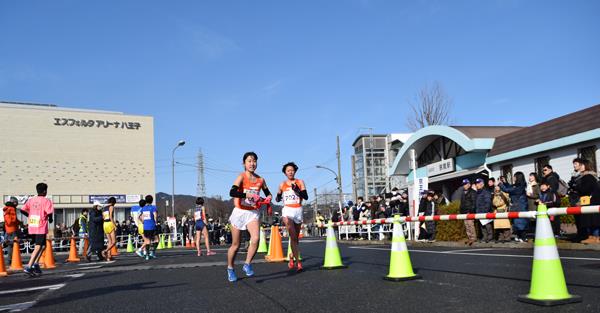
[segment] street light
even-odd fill
[[[175,161],[174,157],[176,149],[181,146],[185,145],[185,141],[181,139],[173,149],[172,152],[172,204],[171,202],[172,209],[172,214],[174,218],[175,216],[174,210],[175,202]]]
[[[335,171],[329,168],[323,166],[317,165],[316,168],[320,169],[324,169],[329,171],[333,173],[335,176],[336,181],[338,185],[339,201],[339,207],[340,213],[341,215],[342,205],[343,200],[342,187],[340,181],[339,176]]]

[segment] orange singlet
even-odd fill
[[[302,201],[303,199],[298,196],[293,190],[291,186],[292,182],[298,186],[300,190],[304,190],[305,186],[303,181],[299,179],[295,179],[294,181],[287,180],[281,183],[279,188],[282,193],[284,204],[285,207],[298,208],[302,207]]]
[[[264,183],[264,179],[257,176],[255,181],[252,183],[245,173],[246,172],[242,173],[243,177],[242,183],[238,190],[239,192],[248,193],[259,195],[260,191],[263,187]],[[251,199],[246,199],[234,198],[234,203],[235,207],[245,210],[256,210],[258,209],[255,202]]]

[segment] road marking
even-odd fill
[[[94,266],[82,267],[77,270],[84,270],[95,269],[102,268],[102,266],[100,265],[96,266]]]
[[[86,274],[82,273],[76,273],[78,274],[65,275],[65,277],[74,278],[79,278],[84,276]],[[97,267],[95,268],[99,268],[101,267]]]
[[[477,251],[486,251],[493,250],[497,250],[499,249],[486,248],[483,248],[479,249],[472,249],[456,250],[444,251],[443,253],[451,254],[454,253],[468,252]]]
[[[42,286],[27,288],[10,290],[0,291],[0,295],[10,294],[27,292],[31,291],[40,290],[56,290],[61,288],[65,286],[64,282],[63,284],[58,284],[52,285]]]
[[[409,250],[410,252],[423,253],[443,254],[452,255],[467,255],[478,256],[499,257],[503,257],[526,258],[533,258],[533,255],[524,255],[502,254],[495,254],[473,253],[464,253],[466,252],[452,254],[447,251],[442,251],[420,250]],[[600,258],[592,258],[570,257],[560,257],[560,259],[571,260],[597,261],[600,261]],[[387,248],[364,247],[348,247],[352,249],[377,250],[388,251],[390,250]],[[491,250],[496,250],[495,248]]]
[[[32,302],[28,302],[13,304],[0,306],[0,311],[5,311],[14,312],[18,312],[26,310],[30,308],[37,302],[34,301],[30,301]]]

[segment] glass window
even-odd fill
[[[582,148],[578,149],[578,157],[582,158],[589,161],[590,163],[590,169],[586,170],[597,171],[596,152],[596,146],[589,146]]]
[[[540,157],[535,159],[535,171],[539,177],[543,177],[543,167],[547,165],[549,165],[550,159],[548,156],[543,156],[545,157]]]
[[[511,183],[512,185],[513,181],[513,175],[512,170],[513,172],[513,168],[512,164],[508,164],[501,167],[501,176],[505,178],[507,182]]]

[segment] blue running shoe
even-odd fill
[[[144,255],[141,250],[136,250],[136,254],[140,257],[144,258]]]
[[[24,273],[25,273],[31,277],[35,277],[36,276],[34,272],[32,267],[27,267],[24,269]]]
[[[35,263],[37,264],[33,264],[32,269],[35,274],[39,276],[42,275],[42,272],[39,264]]]
[[[237,277],[234,269],[229,269],[228,267],[227,271],[228,279],[230,282],[234,282],[237,281]]]
[[[243,266],[243,270],[246,274],[247,277],[251,277],[254,276],[254,272],[252,268],[251,264],[244,264]]]

